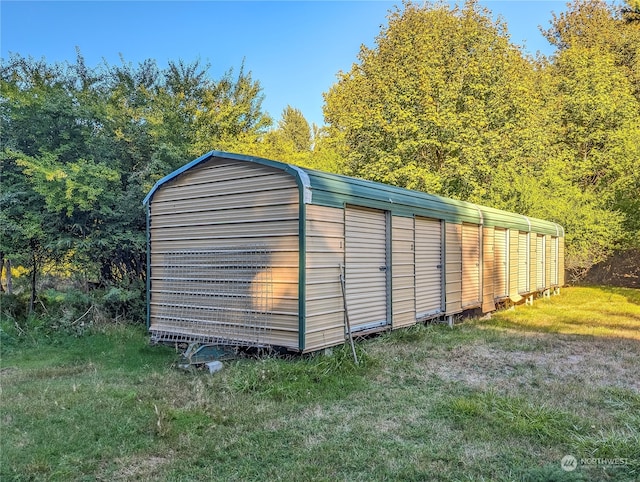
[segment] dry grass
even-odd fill
[[[447,481],[476,480],[508,481],[599,480],[631,481],[640,479],[640,341],[636,317],[640,298],[639,291],[573,287],[554,298],[494,315],[491,320],[469,320],[451,330],[445,326],[417,326],[359,342],[358,348],[364,367],[354,367],[348,349],[335,348],[333,355],[284,360],[272,358],[231,362],[214,377],[203,371],[192,375],[172,368],[174,352],[147,346],[144,334],[129,327],[75,340],[65,347],[41,346],[3,356],[0,372],[2,382],[0,476],[3,480],[427,480]],[[568,453],[590,464],[568,473],[561,468],[560,461]],[[625,465],[611,466],[601,461],[621,459]]]

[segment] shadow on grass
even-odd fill
[[[617,295],[625,297],[627,302],[633,304],[640,305],[640,289],[629,288],[625,288],[606,286],[588,286],[591,288],[597,289],[602,291],[613,295]]]
[[[599,338],[621,338],[633,340],[640,342],[640,328],[622,328],[618,325],[602,323],[594,324],[586,324],[577,320],[555,320],[554,322],[544,325],[537,323],[528,323],[527,321],[508,319],[494,319],[490,321],[482,323],[483,327],[492,328],[504,329],[527,333],[532,333],[557,334],[575,336],[583,336]]]

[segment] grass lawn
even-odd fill
[[[452,329],[442,325],[421,325],[360,341],[357,346],[362,365],[355,367],[346,348],[335,348],[332,354],[283,359],[269,358],[235,360],[214,376],[201,370],[191,374],[172,367],[178,357],[171,348],[149,346],[142,327],[110,326],[76,339],[22,342],[4,341],[0,363],[0,480],[344,480],[525,481],[640,480],[640,290],[612,288],[566,288],[561,295],[495,314],[488,320],[468,320]],[[561,460],[568,455],[575,457],[575,471],[562,470]]]

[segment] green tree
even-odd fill
[[[281,161],[307,168],[339,173],[344,169],[334,142],[327,134],[326,129],[314,125],[310,127],[308,122],[300,110],[287,105],[283,111],[276,128],[269,131],[260,137],[259,142],[237,143],[238,151],[247,154]]]
[[[335,138],[330,136],[326,127],[318,127],[315,123],[312,126],[312,141],[313,147],[309,158],[304,166],[308,168],[329,172],[341,174],[347,171],[344,160],[340,153],[342,148]]]
[[[30,291],[28,311],[33,311],[37,294],[36,290],[38,275],[43,265],[53,257],[51,250],[47,249],[47,238],[45,230],[47,226],[51,226],[51,219],[47,216],[43,198],[32,190],[22,175],[13,158],[4,151],[0,155],[0,227],[0,250],[2,261],[9,260],[9,265],[22,265],[29,270]]]
[[[640,23],[640,0],[625,0],[625,6],[621,10],[622,15],[625,22],[631,24],[635,24]]]
[[[1,64],[0,134],[1,138],[0,217],[3,227],[0,243],[0,258],[10,259],[29,268],[32,282],[31,305],[36,297],[36,281],[44,266],[59,266],[75,277],[98,282],[106,287],[141,295],[140,285],[145,275],[145,215],[141,201],[155,181],[206,150],[258,142],[271,121],[260,109],[262,99],[259,85],[242,67],[236,79],[230,70],[220,81],[211,80],[201,63],[171,62],[163,70],[151,59],[134,66],[122,60],[121,65],[89,68],[78,50],[76,62],[50,65],[45,62],[15,55]]]
[[[597,49],[610,55],[614,64],[629,81],[636,99],[640,102],[640,22],[636,17],[638,13],[638,0],[626,0],[624,6],[620,7],[602,0],[575,0],[569,4],[566,11],[558,15],[553,15],[552,26],[547,30],[543,32],[549,42],[557,48],[559,53],[574,47]]]
[[[442,4],[420,6],[410,3],[390,15],[388,27],[383,28],[373,49],[362,47],[357,62],[348,73],[341,74],[339,80],[325,96],[325,117],[329,124],[330,135],[343,143],[349,174],[406,187],[469,200],[483,201],[490,196],[496,169],[518,157],[522,163],[535,162],[536,146],[530,145],[537,137],[531,124],[536,109],[533,70],[518,48],[511,44],[504,25],[491,19],[490,14],[473,2],[467,2],[463,8],[451,8]]]
[[[565,13],[554,17],[552,26],[545,34],[558,51],[549,58],[530,59],[511,43],[503,23],[493,21],[488,13],[471,0],[460,9],[441,4],[407,4],[389,15],[389,23],[377,37],[375,48],[362,47],[356,64],[325,94],[325,116],[336,151],[346,159],[345,169],[348,174],[476,202],[559,222],[567,228],[568,262],[577,272],[604,258],[612,248],[625,242],[638,244],[640,220],[640,190],[638,162],[640,151],[638,94],[640,46],[638,25],[630,8],[622,11],[598,0],[572,2]]]
[[[259,142],[272,124],[272,119],[262,111],[262,105],[263,97],[259,81],[254,81],[250,72],[245,73],[243,63],[235,79],[231,68],[219,81],[213,83],[204,91],[200,108],[195,113],[194,125],[195,131],[193,148],[195,152],[203,153],[212,149],[227,150],[244,150],[241,148]]]
[[[584,242],[574,244],[575,250],[569,252],[569,264],[584,268],[603,259],[613,247],[640,246],[640,177],[638,166],[640,155],[640,37],[640,24],[629,20],[629,13],[598,0],[571,3],[566,12],[553,18],[552,27],[544,33],[557,50],[549,67],[553,93],[554,128],[550,130],[551,143],[549,154],[562,162],[562,176],[579,190],[585,211],[591,209],[598,216],[592,216],[591,222],[574,227]],[[602,226],[606,233],[606,246],[594,247],[599,241],[585,234],[595,224]]]
[[[299,152],[307,152],[311,151],[312,145],[311,133],[310,126],[300,110],[289,106],[283,110],[281,119],[278,123],[278,132],[284,141],[291,143],[294,151]]]
[[[261,137],[260,142],[256,143],[252,143],[244,147],[245,153],[278,160],[297,165],[304,166],[307,164],[311,154],[311,132],[308,123],[300,110],[287,106],[283,111],[276,128],[269,131]]]
[[[50,242],[52,234],[59,225],[57,218],[48,213],[44,197],[34,190],[19,163],[19,156],[31,155],[38,156],[42,151],[62,156],[74,155],[85,139],[81,126],[71,112],[73,102],[66,94],[67,79],[59,66],[49,66],[45,62],[13,56],[1,70],[0,89],[3,99],[0,103],[2,127],[0,131],[0,143],[2,150],[0,157],[0,221],[2,228],[0,239],[0,252],[15,265],[22,265],[29,270],[30,288],[29,311],[33,311],[36,295],[36,283],[42,267],[57,257]]]

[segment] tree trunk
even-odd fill
[[[2,282],[3,278],[3,274],[5,265],[4,254],[3,252],[0,252],[0,292],[4,292],[5,290]]]
[[[12,271],[11,273],[12,264],[10,259],[6,259],[5,263],[6,267],[6,291],[9,295],[13,294],[12,289]]]
[[[29,307],[29,314],[32,314],[34,310],[36,298],[36,292],[37,270],[37,260],[34,252],[32,255],[32,262],[31,285],[31,293]]]

